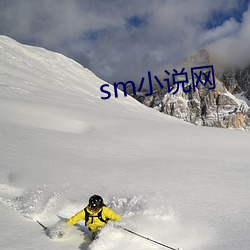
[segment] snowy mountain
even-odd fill
[[[60,220],[58,216],[69,218],[85,206],[90,196],[96,193],[102,195],[106,204],[123,217],[122,225],[131,230],[175,248],[180,247],[186,250],[207,250],[218,249],[222,250],[249,249],[250,188],[249,153],[250,134],[241,131],[217,129],[194,126],[175,118],[164,115],[139,103],[131,97],[124,97],[120,91],[118,99],[113,96],[107,100],[102,100],[100,88],[105,82],[98,78],[91,72],[65,56],[39,48],[22,45],[8,37],[0,36],[0,153],[1,157],[0,170],[0,198],[1,224],[0,249],[71,249],[110,250],[163,249],[160,246],[122,230],[109,225],[102,231],[99,238],[91,243],[84,233],[86,229],[83,222],[67,231],[62,239],[49,239],[35,220],[41,221],[52,229]]]
[[[191,89],[191,91],[187,93],[184,92],[181,87],[176,94],[169,93],[167,88],[155,90],[152,96],[145,97],[146,90],[139,96],[134,96],[137,100],[147,106],[155,109],[165,114],[176,117],[193,124],[211,127],[228,128],[249,130],[250,126],[250,115],[249,100],[247,100],[249,84],[249,73],[247,70],[222,72],[217,70],[215,65],[215,82],[216,88],[213,90],[209,90],[209,85],[203,86],[201,83],[196,90]],[[214,64],[210,59],[208,50],[202,49],[193,55],[187,58],[184,64],[184,68],[189,71],[191,67],[200,67]],[[191,74],[188,75],[190,76],[188,85],[192,86]]]

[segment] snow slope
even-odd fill
[[[107,205],[123,216],[122,226],[173,247],[180,247],[186,250],[232,250],[238,249],[245,250],[250,249],[250,200],[250,158],[249,154],[250,136],[248,132],[199,127],[194,126],[145,107],[129,97],[124,97],[120,91],[119,97],[102,100],[100,86],[105,83],[91,72],[75,62],[61,55],[39,48],[22,45],[7,37],[0,36],[0,198],[1,224],[0,249],[71,249],[110,250],[163,249],[161,247],[109,225],[103,230],[98,240],[91,244],[82,231],[86,231],[82,223],[69,229],[63,239],[51,239],[45,235],[40,226],[36,223],[37,219],[53,228],[59,220],[58,215],[68,218],[84,207],[87,203],[89,196],[96,193],[102,195]]]

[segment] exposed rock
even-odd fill
[[[187,65],[190,64],[190,66],[204,66],[209,65],[210,62],[209,57],[209,53],[207,49],[202,49],[200,50],[192,55],[193,56],[188,57],[185,61],[186,66]]]
[[[135,98],[144,104],[168,115],[176,117],[188,122],[198,125],[213,127],[231,128],[240,129],[248,129],[250,126],[250,110],[247,104],[243,101],[236,99],[233,95],[228,92],[222,82],[220,82],[216,77],[216,88],[213,90],[209,90],[207,85],[204,86],[200,84],[195,91],[192,90],[187,93],[183,92],[182,88],[174,95],[167,92],[167,89],[156,91],[150,96],[140,95]],[[189,84],[191,84],[190,80]]]
[[[155,90],[151,96],[144,96],[149,90],[144,90],[133,96],[135,98],[140,102],[144,104],[168,115],[173,116],[194,124],[203,126],[229,128],[240,129],[244,129],[248,130],[250,127],[250,109],[245,101],[237,99],[233,94],[240,93],[245,97],[250,97],[250,66],[244,70],[232,71],[225,73],[216,72],[215,82],[216,88],[210,91],[208,84],[204,86],[200,83],[194,92],[191,87],[191,91],[187,93],[183,91],[181,87],[175,95],[168,93],[167,88]],[[209,60],[209,54],[206,49],[202,49],[187,59],[184,64],[185,68],[198,67],[210,65],[212,64]],[[190,80],[186,87],[192,85],[191,78]]]
[[[218,76],[217,76],[225,85],[225,86],[229,92],[233,94],[240,93],[246,98],[249,100],[250,100],[250,66],[249,66],[245,68],[231,69],[229,69],[226,71],[222,73],[218,73]]]

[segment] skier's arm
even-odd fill
[[[67,222],[67,224],[73,225],[80,221],[80,220],[84,220],[85,216],[85,212],[86,211],[82,210],[80,211],[69,219]]]
[[[117,214],[112,210],[106,207],[105,208],[105,216],[108,220],[109,219],[113,221],[117,221],[120,222],[122,220],[120,216],[120,215]]]

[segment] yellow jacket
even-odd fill
[[[91,211],[88,207],[86,208],[88,213],[89,213],[89,218],[87,222],[85,222],[88,227],[92,233],[96,232],[99,229],[103,227],[106,223],[102,221],[98,218],[98,214],[102,211],[101,216],[104,221],[110,220],[115,221],[121,221],[121,217],[109,208],[105,206],[103,206],[99,211],[95,212]],[[85,220],[85,213],[84,209],[83,209],[73,216],[67,221],[67,224],[69,224],[73,225],[80,221],[81,220]]]

